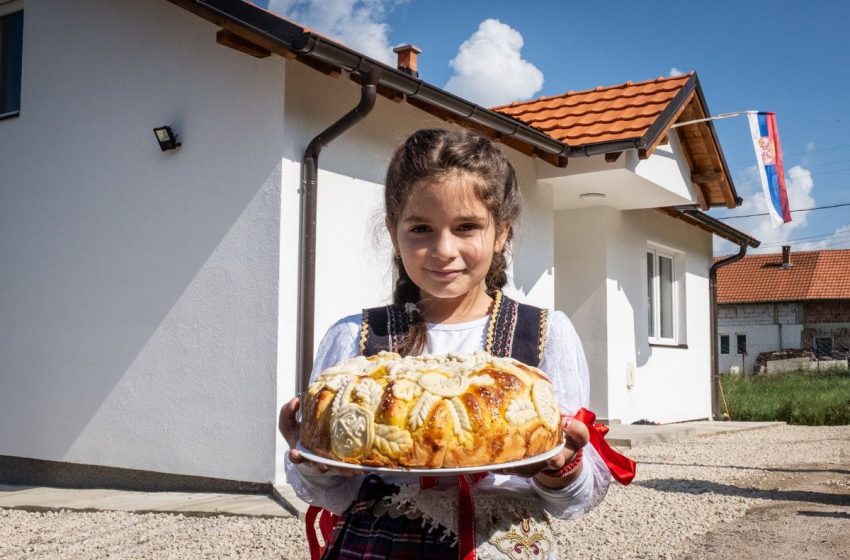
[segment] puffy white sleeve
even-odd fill
[[[549,314],[549,332],[540,368],[549,375],[552,380],[563,413],[573,415],[579,408],[588,406],[589,398],[589,373],[585,355],[578,335],[573,325],[562,311],[554,311]],[[601,502],[607,492],[611,478],[609,470],[593,446],[587,445],[584,449],[582,472],[574,482],[565,488],[556,490],[545,488],[532,479],[531,484],[543,501],[545,509],[552,515],[559,518],[568,519],[574,518],[591,509]]]
[[[344,514],[357,495],[363,479],[363,475],[349,476],[333,474],[324,474],[305,464],[292,464],[287,453],[285,460],[285,472],[287,480],[299,498],[308,503],[328,510],[338,515]],[[359,314],[341,319],[328,330],[320,344],[311,375],[311,382],[317,374],[343,360],[355,357],[360,353],[359,348],[358,335],[361,318]]]

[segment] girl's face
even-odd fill
[[[485,279],[494,254],[502,250],[506,241],[508,226],[499,234],[488,210],[475,194],[474,187],[459,173],[438,181],[419,184],[409,194],[396,226],[388,225],[395,249],[400,256],[411,280],[418,286],[424,301],[436,299],[455,299],[459,302],[469,297],[477,297],[486,290]]]

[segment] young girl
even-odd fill
[[[392,305],[342,319],[330,328],[318,350],[312,376],[345,359],[389,349],[403,355],[422,354],[467,353],[485,349],[492,353],[516,357],[541,368],[552,379],[562,409],[566,446],[552,459],[509,472],[491,472],[474,485],[476,500],[485,495],[535,500],[548,514],[560,518],[574,518],[603,500],[610,480],[608,468],[589,442],[588,426],[568,416],[588,404],[588,371],[580,341],[569,319],[561,312],[550,312],[515,303],[500,292],[506,283],[506,250],[522,205],[514,169],[504,155],[485,138],[465,130],[422,130],[409,137],[393,156],[388,168],[385,190],[386,225],[395,251],[394,262],[398,275]],[[281,409],[280,429],[290,447],[285,466],[288,480],[302,500],[342,516],[321,558],[458,559],[458,539],[428,522],[440,516],[393,506],[386,498],[419,490],[420,478],[400,474],[367,477],[355,470],[338,472],[308,461],[295,449],[298,438],[297,397]],[[439,479],[447,507],[458,508],[456,478]],[[556,558],[552,543],[524,544],[540,553],[537,557]],[[368,340],[361,340],[365,329],[370,335]]]

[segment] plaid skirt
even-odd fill
[[[444,537],[443,530],[435,528],[420,518],[412,519],[404,515],[393,517],[387,514],[375,515],[372,509],[381,499],[398,491],[398,487],[384,483],[380,477],[372,475],[364,479],[358,497],[336,526],[322,556],[322,560],[390,560],[458,560],[458,548],[453,537]]]

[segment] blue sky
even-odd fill
[[[777,112],[792,210],[850,202],[850,73],[850,1],[721,1],[707,2],[522,1],[326,0],[265,0],[256,2],[375,57],[393,61],[392,46],[410,42],[420,47],[419,68],[421,78],[485,105],[647,79],[696,70],[712,114],[754,109]],[[850,248],[850,206],[792,213],[793,222],[774,229],[766,216],[725,221],[761,240],[766,251],[779,252],[779,244],[790,243],[795,251],[819,248]],[[712,210],[715,217],[765,212],[746,116],[714,122],[743,205],[735,210]],[[733,246],[716,238],[715,254],[729,253]]]

